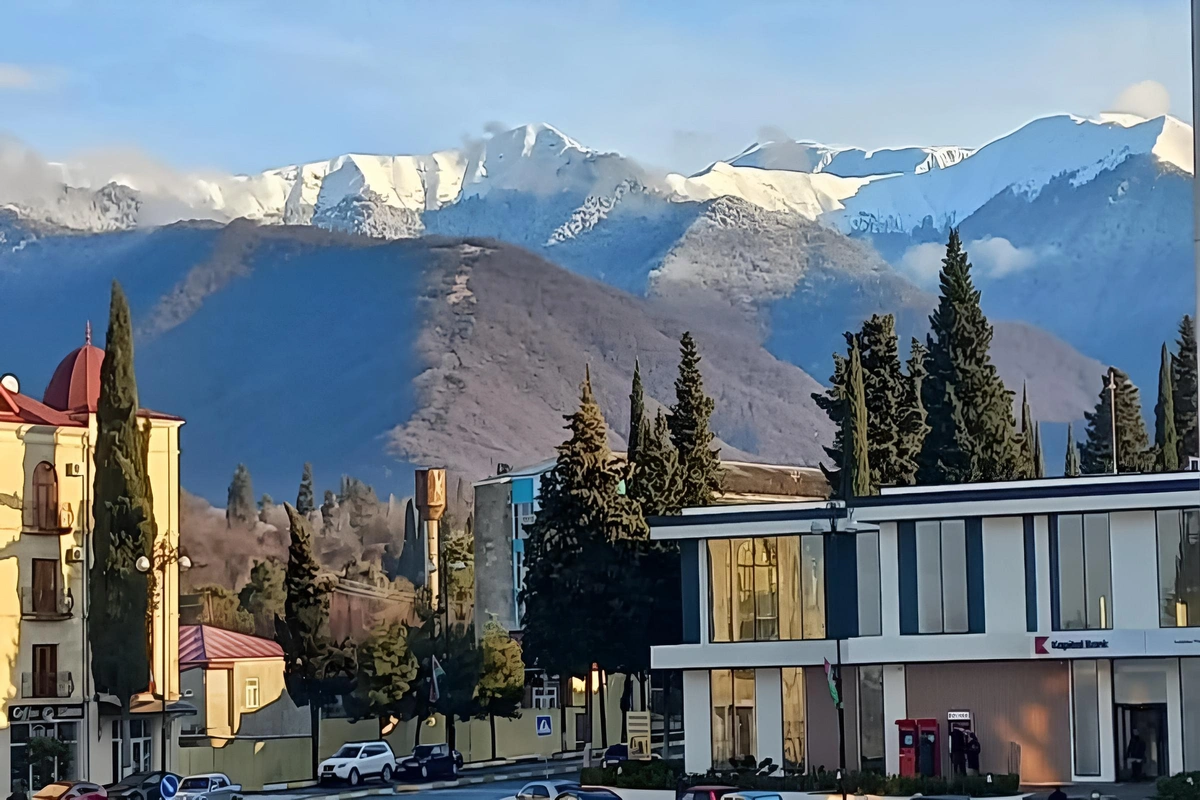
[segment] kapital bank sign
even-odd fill
[[[1200,655],[1200,632],[1194,632],[1187,629],[1152,629],[1148,630],[1121,630],[1062,632],[1035,635],[1031,636],[1032,654],[1034,658],[1056,658],[1060,659],[1185,655]]]

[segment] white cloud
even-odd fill
[[[983,277],[998,278],[1028,270],[1053,251],[1048,248],[1019,248],[1005,238],[988,236],[968,242],[964,246],[976,274]],[[927,286],[936,285],[946,247],[939,242],[914,245],[905,252],[897,265],[900,270],[920,285]]]
[[[945,253],[945,245],[936,242],[920,244],[910,247],[903,255],[898,265],[901,270],[920,285],[929,285],[935,283],[942,265],[942,259]]]
[[[9,89],[28,89],[33,88],[36,82],[36,76],[31,70],[15,64],[7,63],[0,63],[0,90]]]
[[[1154,80],[1145,80],[1126,87],[1118,95],[1112,104],[1111,111],[1134,114],[1146,118],[1153,118],[1167,114],[1170,110],[1171,100],[1169,90],[1161,83]]]

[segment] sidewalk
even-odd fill
[[[1070,800],[1090,800],[1094,792],[1099,794],[1102,800],[1147,800],[1154,797],[1156,791],[1155,782],[1137,783],[1095,784],[1079,784],[1071,786],[1064,786],[1063,790]],[[1027,796],[1027,800],[1046,800],[1054,788],[1040,788],[1035,792]]]

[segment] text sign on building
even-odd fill
[[[536,734],[540,737],[552,736],[552,718],[548,715],[538,715],[536,718]]]
[[[83,705],[64,705],[48,704],[46,705],[19,705],[10,707],[8,716],[11,722],[52,722],[58,720],[79,720],[83,718]]]
[[[1032,654],[1035,658],[1081,659],[1144,655],[1147,651],[1144,631],[1134,630],[1096,630],[1094,631],[1061,632],[1032,636]]]

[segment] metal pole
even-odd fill
[[[844,700],[842,674],[841,639],[835,639],[837,664],[835,680],[838,696],[839,753],[839,784],[842,800],[846,799],[846,749]]]
[[[1118,451],[1116,420],[1116,406],[1115,395],[1116,387],[1115,372],[1114,368],[1110,367],[1108,378],[1108,388],[1110,392],[1110,411],[1111,433],[1113,474],[1119,474]]]
[[[161,697],[160,748],[160,770],[167,771],[167,666],[166,662],[167,632],[166,616],[167,612],[167,588],[168,562],[165,551],[162,561],[162,580],[160,584],[160,628],[162,636],[159,643],[159,648],[161,653],[159,691]]]
[[[1200,69],[1200,0],[1192,0],[1191,6],[1192,46],[1193,132],[1200,120],[1200,79],[1197,74]],[[1193,320],[1200,309],[1200,183],[1195,176],[1195,166],[1200,160],[1200,142],[1193,135],[1193,189],[1194,243],[1197,301],[1193,313]]]

